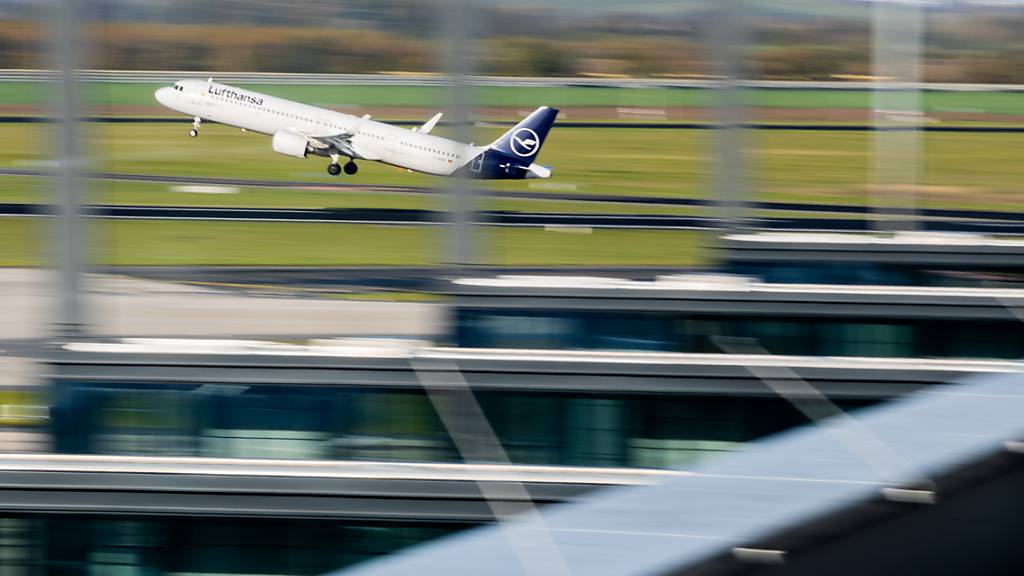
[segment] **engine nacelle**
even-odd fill
[[[306,138],[298,134],[288,131],[283,130],[275,133],[272,138],[272,147],[274,151],[282,154],[299,158],[306,158],[308,151],[308,144]]]

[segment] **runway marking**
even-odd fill
[[[236,186],[259,188],[283,188],[331,191],[355,191],[378,194],[399,194],[430,195],[439,194],[437,190],[423,187],[394,185],[382,186],[359,184],[321,182],[253,180],[212,177],[169,176],[122,173],[89,173],[88,178],[104,180]],[[611,195],[550,191],[546,192],[510,191],[479,189],[474,192],[487,198],[504,198],[553,201],[649,205],[654,206],[682,206],[704,208],[715,208],[716,202],[698,198],[645,196],[639,195]],[[751,209],[799,212],[842,213],[864,215],[869,213],[866,206],[835,204],[818,204],[791,202],[755,202],[750,204]],[[918,215],[934,218],[944,217],[978,220],[1022,221],[1024,217],[1018,213],[987,210],[927,209],[917,210]],[[53,175],[50,171],[12,168],[0,168],[0,176],[17,176],[44,177]]]
[[[269,284],[258,284],[212,281],[182,280],[167,280],[171,282],[188,285],[248,289],[262,289],[280,291],[303,292],[338,294],[346,294],[352,292],[347,290],[334,290],[326,288],[310,288]]]
[[[173,192],[208,194],[235,194],[240,191],[238,187],[224,186],[198,185],[178,185],[169,187],[169,190]]]

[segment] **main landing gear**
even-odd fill
[[[189,132],[189,137],[196,138],[199,134],[199,130],[201,123],[201,118],[197,116],[194,120],[192,127]]]
[[[339,175],[343,169],[346,175],[353,175],[357,173],[358,167],[356,163],[350,159],[343,167],[339,165],[337,156],[332,156],[332,162],[328,165],[327,170],[330,175],[335,176]]]

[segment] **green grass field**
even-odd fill
[[[187,121],[177,124],[90,125],[87,136],[95,171],[310,181],[311,186],[297,189],[243,187],[226,194],[195,193],[169,184],[91,181],[87,196],[93,203],[296,208],[321,207],[443,209],[440,197],[423,195],[315,188],[316,183],[340,181],[325,174],[324,159],[297,160],[272,153],[268,137],[219,126],[207,126],[197,141],[186,137]],[[106,264],[340,265],[349,264],[420,264],[438,261],[439,228],[223,222],[118,222],[93,225],[100,243],[96,261]],[[485,209],[554,212],[692,214],[701,210],[682,207],[543,200],[545,192],[638,195],[672,198],[706,198],[711,182],[714,132],[698,130],[586,129],[561,128],[553,131],[540,160],[556,168],[553,180],[481,183],[493,189],[535,192],[538,200],[488,199],[480,204]],[[750,186],[756,200],[864,205],[871,193],[872,141],[870,133],[846,132],[764,131],[749,133]],[[922,184],[915,189],[919,206],[1016,210],[1024,203],[1024,163],[1020,162],[1024,134],[927,133],[923,139]],[[486,230],[482,248],[488,262],[515,264],[683,264],[706,261],[697,235],[678,232],[640,231],[596,231],[590,235],[549,230]],[[35,168],[52,165],[44,151],[54,131],[42,125],[0,124],[0,167]],[[45,221],[0,217],[0,265],[38,264]],[[357,184],[440,186],[440,180],[364,161],[359,175],[339,180]],[[0,202],[46,202],[50,183],[39,177],[0,177]],[[493,138],[501,129],[479,134],[478,142]]]
[[[435,227],[350,225],[304,223],[161,221],[103,221],[89,221],[87,232],[95,247],[90,261],[102,265],[245,265],[288,266],[377,265],[433,265],[443,260],[437,249],[442,245],[444,229]],[[709,239],[706,234],[684,231],[639,231],[595,230],[589,233],[532,229],[482,228],[479,247],[487,263],[498,265],[690,265],[706,262],[705,244]],[[31,266],[45,263],[43,242],[50,219],[4,218],[0,220],[0,266]]]
[[[541,104],[563,107],[702,107],[714,104],[714,93],[705,89],[659,88],[486,86],[473,89],[474,101],[481,107],[519,107],[531,109]],[[433,86],[365,85],[267,85],[251,84],[244,87],[261,92],[317,105],[344,106],[434,108],[442,106],[446,96],[446,88]],[[786,90],[752,89],[746,94],[749,104],[756,107],[818,109],[841,108],[863,109],[872,106],[871,93],[863,90]],[[968,112],[982,114],[1024,115],[1024,95],[1004,92],[925,92],[922,96],[924,112]],[[87,94],[93,103],[104,106],[157,106],[152,93],[163,84],[147,83],[96,83],[88,86]],[[48,93],[44,85],[32,82],[0,82],[0,105],[31,105],[46,101]]]
[[[574,129],[556,127],[541,153],[540,162],[554,167],[554,179],[547,181],[484,182],[480,185],[497,190],[591,194],[708,198],[713,168],[713,130]],[[90,125],[89,138],[96,171],[172,175],[307,181],[313,186],[324,181],[372,185],[443,186],[442,180],[364,161],[357,176],[334,178],[326,174],[324,159],[299,160],[271,152],[269,137],[220,126],[207,126],[196,141],[186,137],[187,121],[180,124]],[[749,183],[754,200],[833,203],[864,205],[868,200],[872,175],[872,133],[854,132],[762,131],[749,133]],[[1019,158],[1024,146],[1024,134],[928,133],[923,137],[922,181],[914,190],[921,206],[1017,210],[1024,202],[1024,165]],[[93,182],[91,198],[100,203],[269,207],[333,207],[438,208],[438,199],[418,195],[376,193],[356,190],[242,188],[234,194],[189,194],[172,185]],[[0,125],[0,167],[31,168],[47,165],[41,151],[52,134],[49,126],[12,124]],[[484,208],[547,211],[689,213],[686,209],[610,204],[571,205],[565,202],[505,200],[484,202]],[[26,202],[43,198],[41,185],[28,178],[0,177],[0,202]],[[478,142],[495,138],[500,128],[479,133]]]

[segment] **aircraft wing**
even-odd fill
[[[347,156],[355,158],[362,158],[362,156],[356,152],[355,148],[351,139],[351,135],[345,134],[337,134],[339,135],[319,136],[307,136],[311,146],[315,148],[323,150],[332,149],[338,153]]]
[[[312,147],[322,150],[332,150],[338,153],[352,158],[373,160],[380,159],[377,155],[361,149],[352,141],[352,137],[357,134],[364,123],[371,119],[371,115],[364,115],[352,128],[342,133],[327,135],[306,135],[307,139]]]

